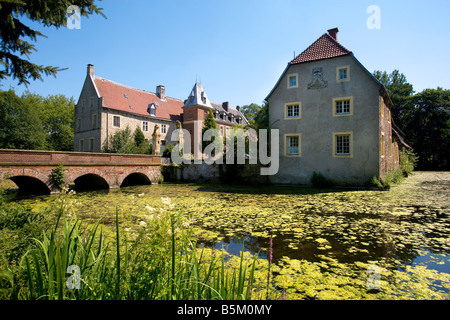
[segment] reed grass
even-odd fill
[[[18,298],[37,300],[59,300],[66,299],[89,300],[96,299],[109,300],[130,299],[134,300],[147,299],[187,300],[192,299],[199,300],[226,299],[224,300],[250,299],[257,259],[255,254],[252,259],[246,258],[242,249],[238,265],[231,265],[225,254],[211,254],[204,249],[198,249],[195,242],[184,232],[180,232],[179,223],[179,212],[170,212],[157,233],[143,232],[138,239],[131,243],[120,233],[119,215],[116,209],[115,238],[115,248],[110,248],[99,226],[99,222],[89,227],[82,227],[82,223],[77,219],[69,220],[64,216],[64,207],[61,207],[54,227],[39,238],[34,239],[36,245],[23,256],[23,265],[26,285],[20,291]],[[76,266],[80,274],[70,274],[71,266]],[[78,280],[78,287],[73,288],[73,279]]]

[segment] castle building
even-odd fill
[[[388,171],[399,167],[399,148],[406,145],[401,132],[395,125],[391,117],[392,102],[385,88],[356,58],[353,53],[337,41],[338,28],[329,30],[289,63],[273,88],[266,98],[269,104],[269,116],[271,129],[279,129],[279,148],[280,160],[278,173],[270,178],[273,183],[308,184],[314,172],[320,173],[327,178],[343,184],[363,184],[373,177],[383,177]]]
[[[157,136],[157,153],[161,154],[167,145],[176,142],[171,140],[172,133],[177,127],[177,123],[181,124],[186,130],[193,130],[192,124],[197,120],[201,126],[205,116],[205,111],[212,109],[218,126],[222,132],[237,124],[245,125],[247,122],[237,106],[237,109],[230,108],[228,102],[220,104],[209,101],[201,84],[196,83],[187,100],[182,100],[166,96],[166,88],[162,85],[157,86],[155,93],[133,88],[98,76],[94,74],[94,66],[90,64],[87,67],[87,74],[78,101],[75,107],[74,122],[74,151],[85,152],[101,152],[108,137],[119,130],[124,130],[128,125],[132,132],[139,126],[147,140],[152,141]]]

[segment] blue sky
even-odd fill
[[[80,30],[44,28],[36,24],[31,24],[49,38],[39,38],[36,47],[38,51],[31,56],[33,63],[69,68],[56,77],[44,77],[44,82],[32,80],[28,90],[42,95],[61,94],[78,99],[86,73],[86,64],[94,64],[96,75],[133,87],[154,92],[157,85],[165,84],[167,96],[186,100],[196,80],[202,83],[210,100],[217,102],[229,101],[232,106],[254,103],[260,104],[275,84],[289,61],[306,48],[330,28],[339,27],[338,41],[354,53],[357,59],[370,71],[399,69],[413,85],[416,92],[440,86],[450,90],[450,0],[408,1],[342,0],[338,1],[274,0],[146,0],[106,0],[97,3],[103,7],[107,20],[100,16],[82,17]],[[380,7],[380,29],[368,29],[366,22],[371,15],[366,12],[370,4]],[[16,80],[1,81],[3,91],[13,86],[19,94],[25,90],[24,86],[18,86]]]

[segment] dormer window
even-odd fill
[[[152,116],[156,116],[156,110],[155,103],[151,103],[153,104],[149,104],[147,108],[147,112]]]

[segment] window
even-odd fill
[[[342,67],[337,67],[336,72],[336,81],[339,82],[349,81],[350,79],[350,66],[340,66]]]
[[[285,137],[285,156],[301,156],[300,147],[300,139],[301,135],[299,134],[286,134]]]
[[[80,131],[82,126],[82,120],[83,119],[79,118],[77,120],[77,130]]]
[[[166,124],[162,124],[161,127],[161,133],[166,133],[167,131]]]
[[[148,131],[148,122],[147,121],[143,121],[142,126],[142,130],[144,131]]]
[[[89,151],[92,152],[94,151],[94,138],[90,138],[89,143]]]
[[[297,77],[298,79],[298,74],[296,73],[294,74],[289,74],[287,78],[288,83],[287,84],[288,89],[291,88],[298,88],[298,82]]]
[[[293,102],[295,103],[291,103],[285,104],[285,120],[296,119],[300,119],[301,117],[301,103],[299,102]]]
[[[352,139],[353,134],[350,132],[345,132],[341,133],[333,133],[333,156],[336,157],[352,157],[353,141],[352,142],[353,138]]]
[[[79,141],[79,151],[82,152],[84,151],[84,141],[85,140],[81,139]]]
[[[113,119],[113,126],[116,127],[120,127],[120,117],[118,116],[114,116]]]
[[[94,130],[97,126],[97,114],[93,114],[92,117],[92,127]]]
[[[336,101],[336,114],[348,114],[350,111],[350,100],[344,100],[340,101]]]
[[[381,133],[381,138],[380,142],[381,150],[381,156],[384,157],[385,155],[385,137],[384,133]]]
[[[344,97],[340,98],[334,98],[332,103],[333,107],[333,116],[348,116],[353,114],[353,97]]]
[[[153,105],[150,109],[150,115],[152,116],[156,116],[156,109]]]

